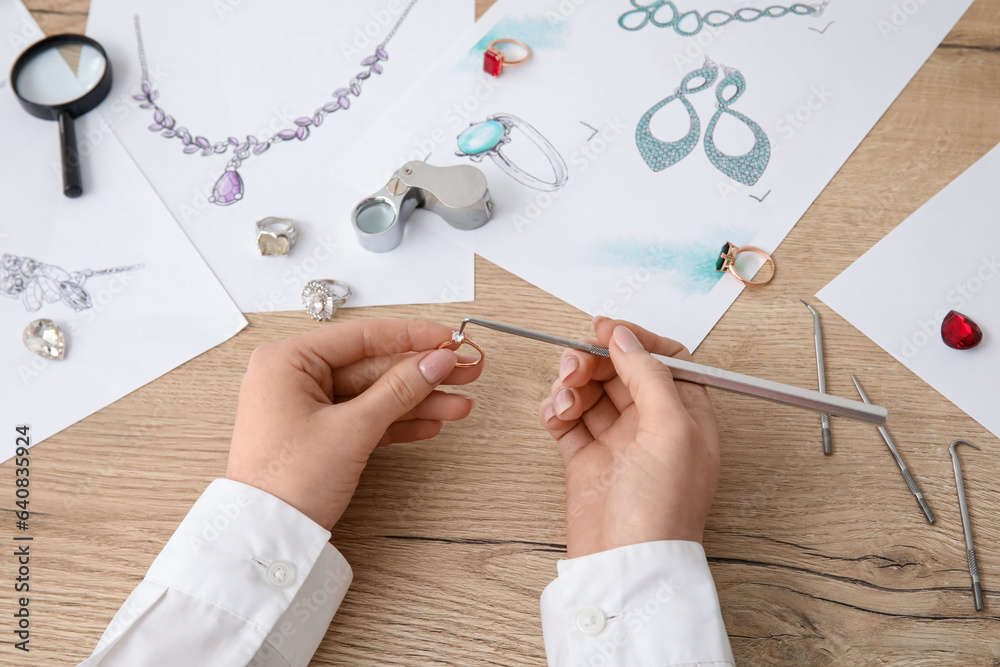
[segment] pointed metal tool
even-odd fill
[[[885,408],[772,381],[653,353],[652,356],[671,369],[674,379],[726,390],[785,404],[879,425],[886,423],[888,413]],[[462,337],[468,324],[473,324],[509,334],[577,350],[610,359],[610,351],[605,348],[507,324],[478,318],[466,317],[455,336]]]
[[[967,441],[960,439],[952,442],[949,448],[953,462],[960,508],[962,518],[965,541],[967,549],[967,558],[973,589],[975,607],[978,612],[983,610],[983,600],[982,591],[972,536],[971,523],[966,499],[961,466],[956,451],[956,445],[965,444],[977,450],[981,448]]]
[[[902,457],[885,427],[879,425],[877,429],[882,436],[889,450],[900,469],[904,480],[907,486],[916,499],[928,522],[932,524],[935,522],[935,517],[924,498],[920,490],[908,469]],[[860,396],[865,403],[871,403],[856,377],[851,372],[851,377],[855,385]]]
[[[826,384],[825,371],[821,324],[818,312],[810,304],[801,299],[799,300],[812,312],[814,319],[814,332],[818,372],[819,392],[827,394]],[[832,454],[832,447],[830,427],[830,414],[823,413],[821,417],[823,444],[823,453],[828,456]]]

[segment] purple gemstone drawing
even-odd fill
[[[185,127],[177,125],[177,121],[157,104],[159,91],[155,90],[149,77],[139,15],[134,15],[134,25],[141,71],[141,93],[133,95],[140,107],[153,110],[153,122],[147,129],[167,139],[178,139],[182,144],[184,154],[200,153],[203,157],[233,152],[224,172],[216,182],[209,201],[219,206],[228,206],[243,200],[246,191],[243,179],[238,170],[248,158],[265,153],[274,144],[294,140],[305,141],[313,129],[319,127],[329,114],[349,109],[351,96],[360,97],[363,83],[375,74],[383,74],[384,68],[380,63],[388,60],[386,46],[418,0],[411,0],[382,43],[377,46],[374,54],[363,59],[361,64],[364,69],[352,78],[346,87],[338,89],[332,93],[333,101],[326,103],[309,115],[295,119],[293,128],[285,129],[265,138],[247,135],[245,141],[233,136],[221,141],[213,142],[203,136],[193,134]]]

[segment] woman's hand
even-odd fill
[[[660,540],[700,541],[719,477],[720,449],[717,419],[705,388],[673,379],[670,370],[649,352],[690,360],[690,355],[680,344],[630,324],[597,317],[593,324],[599,343],[610,349],[611,360],[570,349],[562,357],[559,378],[539,409],[540,421],[558,443],[566,467],[567,487],[567,537],[569,558],[578,557],[627,545]]]
[[[440,432],[444,422],[462,419],[470,413],[474,402],[470,397],[436,390],[438,384],[464,385],[478,378],[483,367],[454,368],[459,356],[449,349],[433,349],[451,337],[452,328],[425,320],[360,320],[324,327],[302,336],[263,345],[254,351],[243,379],[226,477],[262,489],[291,505],[330,531],[348,506],[369,457],[376,446],[432,438]]]

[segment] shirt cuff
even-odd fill
[[[699,543],[685,541],[660,541],[627,546],[557,563],[559,577],[542,592],[541,605],[544,638],[549,667],[604,665],[627,665],[631,667],[732,666],[734,662],[714,583],[703,548]]]
[[[271,650],[282,654],[290,664],[306,664],[322,638],[352,581],[353,573],[345,558],[329,542],[331,533],[288,504],[260,489],[231,480],[217,479],[206,489],[149,569],[145,579],[208,602],[258,628],[266,641],[258,648],[262,653]]]

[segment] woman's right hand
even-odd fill
[[[553,384],[551,394],[538,408],[541,422],[557,442],[566,467],[567,489],[567,554],[572,558],[629,545],[660,540],[686,540],[700,542],[718,481],[720,465],[720,442],[715,412],[705,387],[673,379],[670,369],[649,353],[691,359],[687,350],[677,342],[652,333],[630,323],[596,317],[594,327],[599,344],[610,348],[611,360],[570,349],[562,357],[559,379]]]

